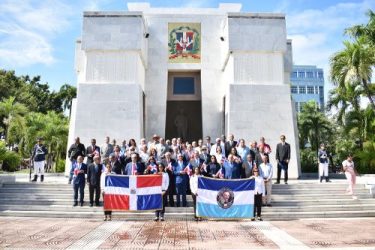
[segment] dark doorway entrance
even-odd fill
[[[180,137],[185,141],[191,142],[202,138],[202,116],[201,101],[167,101],[167,112],[166,121],[167,119],[166,128],[166,138],[170,139]]]
[[[202,119],[201,96],[200,72],[169,72],[168,80],[167,108],[165,137],[169,139],[181,137],[184,141],[188,141],[190,142],[202,138]]]

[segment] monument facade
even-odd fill
[[[264,136],[273,149],[270,159],[274,159],[274,153],[281,134],[285,134],[292,149],[289,174],[291,178],[299,176],[298,146],[295,115],[290,94],[290,74],[292,66],[291,41],[287,39],[285,16],[280,14],[241,13],[241,4],[220,4],[218,8],[153,8],[147,3],[129,3],[128,11],[110,12],[84,12],[82,36],[76,44],[75,68],[77,73],[78,94],[73,106],[69,137],[69,143],[73,142],[73,137],[79,136],[82,142],[88,145],[91,138],[96,138],[98,143],[102,143],[107,135],[114,139],[119,143],[124,139],[151,138],[154,133],[166,138],[181,137],[190,141],[209,135],[214,139],[223,134],[233,133],[236,138],[243,138],[248,142]]]

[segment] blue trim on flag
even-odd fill
[[[217,191],[224,187],[229,188],[233,191],[243,191],[254,190],[255,186],[255,179],[230,180],[216,179],[204,177],[198,177],[198,189],[216,190]]]
[[[162,194],[154,194],[150,195],[137,195],[137,210],[155,210],[162,209],[163,206],[162,201]]]
[[[230,219],[230,218],[234,219],[239,218],[252,218],[254,214],[254,205],[252,204],[240,205],[233,205],[229,208],[225,209],[221,208],[220,206],[216,204],[210,204],[197,202],[197,210],[196,212],[198,217],[220,218],[226,218]]]
[[[105,186],[108,187],[110,186],[115,187],[129,188],[129,176],[114,176],[108,175],[110,176],[106,176],[105,181]]]

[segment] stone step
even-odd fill
[[[54,205],[67,205],[71,206],[73,204],[73,200],[71,196],[70,199],[23,199],[23,200],[15,198],[10,198],[4,199],[0,198],[0,204],[5,205],[25,205],[32,206],[39,205],[43,206]],[[188,200],[186,204],[190,207],[194,206],[192,200]],[[86,200],[85,201],[87,205],[88,201],[87,197],[86,196]]]
[[[85,201],[84,206],[80,207],[81,206],[73,207],[72,204],[66,205],[35,205],[31,206],[27,205],[15,205],[1,204],[0,207],[0,211],[12,210],[15,211],[41,211],[39,212],[48,211],[59,211],[63,212],[67,211],[84,212],[90,212],[94,213],[99,212],[103,213],[103,208],[102,206],[96,207],[97,206],[90,207],[87,201],[86,203]],[[173,213],[182,213],[186,212],[193,213],[193,207],[166,207],[166,212]]]
[[[283,200],[296,200],[303,199],[301,200],[311,199],[315,199],[317,200],[325,198],[334,199],[341,199],[350,198],[353,196],[343,193],[341,194],[324,194],[326,195],[318,194],[292,194],[286,195],[272,194],[272,199],[276,201]],[[371,194],[367,193],[360,193],[355,195],[357,196],[357,197],[362,199],[367,198],[373,198]]]
[[[271,207],[263,207],[262,210],[264,212],[271,213],[290,212],[288,213],[303,212],[313,212],[322,211],[326,212],[331,211],[341,211],[345,212],[350,211],[375,210],[375,204],[354,204],[352,205],[327,205],[323,206],[319,205],[313,206],[289,206],[279,207],[275,206]],[[24,205],[16,205],[4,204],[0,205],[0,211],[12,210],[15,211],[41,211],[39,212],[48,211],[59,211],[63,212],[68,211],[76,211],[81,212],[85,211],[96,212],[103,212],[103,207],[89,207],[87,201],[83,207],[78,206],[73,208],[72,204],[66,205],[35,205],[31,206],[26,204]],[[176,213],[185,211],[193,212],[193,207],[182,208],[178,207],[166,207],[166,212]]]
[[[262,212],[262,216],[264,220],[294,220],[302,218],[340,218],[347,217],[345,218],[356,217],[375,217],[375,210],[364,210],[360,211],[338,211],[316,212],[296,212],[292,213],[288,212],[281,212],[277,213],[271,212]],[[88,211],[42,211],[44,212],[36,211],[23,211],[8,210],[4,211],[0,211],[0,216],[25,217],[71,218],[82,218],[103,219],[103,212],[97,212],[93,213]],[[155,217],[153,212],[143,212],[145,213],[130,212],[126,213],[122,212],[113,212],[113,220],[151,220]],[[193,213],[183,212],[179,212],[177,213],[166,213],[165,218],[168,220],[193,220]]]
[[[281,200],[275,201],[277,200],[272,200],[272,204],[276,206],[296,206],[323,205],[341,205],[339,204],[345,205],[357,203],[364,204],[375,204],[375,199],[369,198],[371,199],[362,199],[354,200],[350,197],[346,198],[348,199],[334,199],[336,200],[328,199],[322,199],[316,200],[318,199],[294,200]]]

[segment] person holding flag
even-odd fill
[[[187,172],[186,168],[190,169],[190,165],[187,165],[183,160],[183,156],[184,155],[180,154],[177,156],[177,160],[178,159],[176,164],[173,168],[173,173],[175,182],[176,192],[176,197],[177,207],[180,207],[181,197],[182,195],[182,206],[185,207],[187,206],[186,194],[187,192]]]
[[[152,155],[148,160],[146,164],[146,168],[144,172],[144,174],[156,174],[158,171],[158,164],[157,166],[156,161],[154,157]]]
[[[255,220],[256,215],[259,221],[262,221],[261,214],[262,203],[262,199],[265,195],[265,189],[264,180],[262,176],[261,177],[259,171],[258,167],[254,167],[253,170],[253,176],[250,178],[253,178],[255,181],[254,196],[254,217],[250,220],[255,221]]]
[[[106,164],[105,172],[101,175],[100,180],[100,185],[103,198],[103,206],[104,208],[105,193],[104,188],[105,190],[105,182],[106,176],[111,175],[109,174],[114,174],[112,171],[112,165],[109,163]],[[104,210],[104,214],[105,216],[104,221],[111,221],[112,219],[112,211],[110,210]]]
[[[201,176],[200,169],[201,168],[197,167],[195,168],[194,169],[194,173],[191,177],[189,182],[190,184],[190,188],[193,200],[194,213],[194,217],[195,221],[201,220],[201,217],[197,217],[196,214],[196,204],[198,189],[198,177]]]
[[[158,221],[160,217],[160,221],[164,221],[165,206],[167,205],[167,197],[166,193],[168,189],[169,185],[170,182],[168,173],[165,172],[165,168],[164,164],[160,163],[158,165],[158,172],[154,173],[157,174],[162,175],[162,187],[163,205],[163,209],[161,210],[156,210],[155,213],[155,217],[154,221]]]

